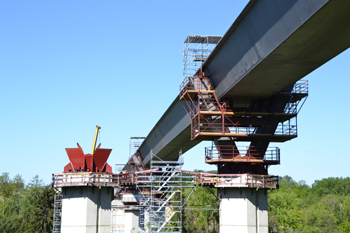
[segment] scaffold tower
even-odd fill
[[[137,187],[141,194],[140,206],[142,206],[140,216],[140,225],[144,228],[144,232],[150,233],[157,232],[167,232],[182,233],[182,190],[184,181],[181,169],[183,162],[183,157],[180,157],[178,161],[163,161],[157,158],[154,154],[150,164],[149,173],[140,174],[138,177]]]
[[[183,55],[183,77],[189,77],[194,75],[197,71],[197,70],[201,68],[202,64],[207,58],[211,52],[222,38],[221,36],[196,35],[188,35],[184,42]]]
[[[130,137],[129,152],[129,157],[133,156],[137,151],[141,145],[145,138],[146,137]]]
[[[130,147],[128,163],[130,170],[133,172],[137,171],[141,171],[145,169],[139,154],[138,150],[145,138],[146,137],[131,137],[130,140]]]

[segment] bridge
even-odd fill
[[[56,187],[62,188],[62,229],[66,232],[74,232],[78,229],[102,229],[109,233],[112,188],[123,188],[133,195],[138,194],[141,199],[124,197],[120,192],[121,210],[132,201],[142,209],[139,215],[140,223],[134,226],[145,229],[149,224],[151,232],[159,232],[165,228],[174,232],[182,232],[181,214],[182,202],[171,199],[176,194],[181,195],[182,189],[199,185],[208,185],[219,189],[217,197],[220,201],[220,232],[268,232],[267,189],[278,189],[278,177],[268,175],[268,166],[280,163],[280,152],[278,148],[268,148],[270,142],[284,142],[297,137],[296,118],[302,104],[308,95],[308,82],[299,80],[350,47],[350,0],[251,0],[223,37],[215,37],[188,36],[184,43],[200,43],[205,40],[216,45],[210,55],[194,57],[202,65],[191,75],[185,74],[178,95],[125,166],[121,174],[112,174],[110,166],[106,163],[110,150],[93,147],[92,154],[84,154],[81,148],[66,149],[71,161],[65,168],[65,173],[52,176]],[[205,150],[205,163],[218,165],[218,175],[181,170],[183,161],[178,160],[179,156],[205,139],[212,141],[216,145]],[[94,221],[87,221],[83,217],[77,227],[76,216],[81,216],[80,209],[94,209]],[[236,141],[250,142],[249,146],[241,149],[236,146]],[[82,216],[91,216],[89,212],[85,211]],[[92,227],[89,222],[96,222]]]
[[[350,2],[345,0],[335,0],[303,1],[305,0],[283,1],[251,0],[225,34],[204,63],[202,69],[214,87],[217,97],[231,103],[231,107],[238,108],[245,106],[262,105],[266,102],[278,102],[279,108],[283,108],[287,104],[285,100],[278,99],[278,95],[288,88],[292,86],[299,80],[345,50],[350,46]],[[147,167],[151,159],[151,152],[164,160],[170,161],[178,158],[180,150],[184,153],[199,143],[201,139],[191,140],[191,122],[177,95],[174,100],[140,146],[139,155],[143,165]],[[250,142],[260,150],[265,151],[271,139],[257,139]],[[276,125],[269,127],[261,125],[259,131],[270,134],[276,130]],[[130,169],[128,163],[124,169]],[[275,107],[274,115],[278,112]]]

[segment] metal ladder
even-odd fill
[[[60,233],[61,231],[61,222],[62,204],[62,195],[61,190],[57,189],[55,190],[54,201],[54,206],[53,223],[53,233]]]

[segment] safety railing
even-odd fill
[[[292,93],[304,94],[308,94],[308,80],[300,80],[296,82],[293,88]]]
[[[211,112],[215,111],[219,111],[225,113],[226,109],[226,103],[222,103],[218,101],[213,93],[206,94],[200,93],[198,96],[198,101],[197,112],[202,112],[211,111]],[[213,114],[215,113],[210,113]]]
[[[273,162],[279,164],[280,164],[280,149],[277,147],[270,147],[272,148],[268,148],[265,153],[263,160],[266,162]]]
[[[200,77],[196,75],[197,76],[189,77],[185,77],[179,88],[180,89],[180,97],[182,96],[181,94],[185,93],[186,91],[193,90],[201,91],[202,90],[212,90],[212,87],[208,78],[206,77]]]
[[[276,147],[267,149],[264,155],[261,155],[254,147],[250,146],[219,145],[215,146],[207,147],[205,149],[205,163],[228,162],[257,162],[268,163],[279,164],[280,160],[280,149]]]
[[[233,132],[230,130],[234,128],[238,131],[238,122],[234,122],[228,117],[224,115],[215,115],[208,117],[208,115],[202,114],[192,119],[191,124],[191,136],[192,140],[196,138],[197,136],[202,135],[209,135],[224,136],[228,134],[237,133],[245,134],[245,132]]]
[[[296,119],[294,118],[292,119],[284,122],[280,122],[278,125],[274,134],[277,136],[297,136],[297,128]]]
[[[290,99],[289,103],[286,104],[284,111],[284,113],[289,114],[298,114],[300,110],[305,102],[308,95],[308,80],[299,80],[294,86],[291,92]]]
[[[206,185],[214,185],[218,187],[224,186],[251,187],[276,188],[278,184],[278,177],[276,176],[263,175],[245,174],[214,174],[193,172],[179,170],[187,175],[181,175],[182,183]],[[147,179],[142,179],[137,182],[138,177],[131,173],[125,174],[106,174],[86,173],[82,174],[76,173],[64,173],[60,174],[53,174],[52,179],[52,185],[55,187],[84,186],[106,186],[115,187],[126,184],[135,184],[138,182],[144,183]],[[148,179],[148,182],[152,182],[159,183],[152,179],[152,181]],[[187,184],[186,187],[190,187]],[[168,188],[172,186],[167,187]]]
[[[259,156],[259,153],[253,147],[245,146],[234,146],[226,145],[222,146],[218,145],[219,146],[205,147],[205,153],[206,161],[210,160],[233,159],[237,157],[255,157]]]
[[[245,134],[250,135],[256,133],[257,127],[252,127],[254,126],[248,127],[239,127],[239,124],[236,124],[236,126],[232,127],[229,126],[229,130],[231,133],[240,134]]]
[[[75,186],[86,186],[90,185],[101,186],[117,186],[121,185],[135,182],[135,175],[132,173],[111,174],[105,173],[89,173],[83,172],[85,173],[70,173],[52,174],[52,184],[54,187]]]
[[[212,185],[216,187],[242,187],[259,188],[263,188],[278,189],[278,176],[263,175],[245,174],[209,174],[200,174],[196,182],[201,185]]]
[[[280,122],[276,128],[275,132],[267,134],[263,132],[259,132],[257,127],[240,127],[238,122],[233,122],[229,116],[214,116],[208,117],[205,115],[201,115],[192,119],[191,124],[191,138],[192,140],[201,135],[208,135],[222,136],[245,137],[255,137],[255,134],[262,136],[270,137],[297,136],[297,127],[296,123],[295,118],[293,118],[284,122]]]

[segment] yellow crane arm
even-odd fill
[[[97,139],[99,130],[102,128],[96,125],[95,135],[94,138],[92,150],[91,154],[93,155],[95,150]]]

